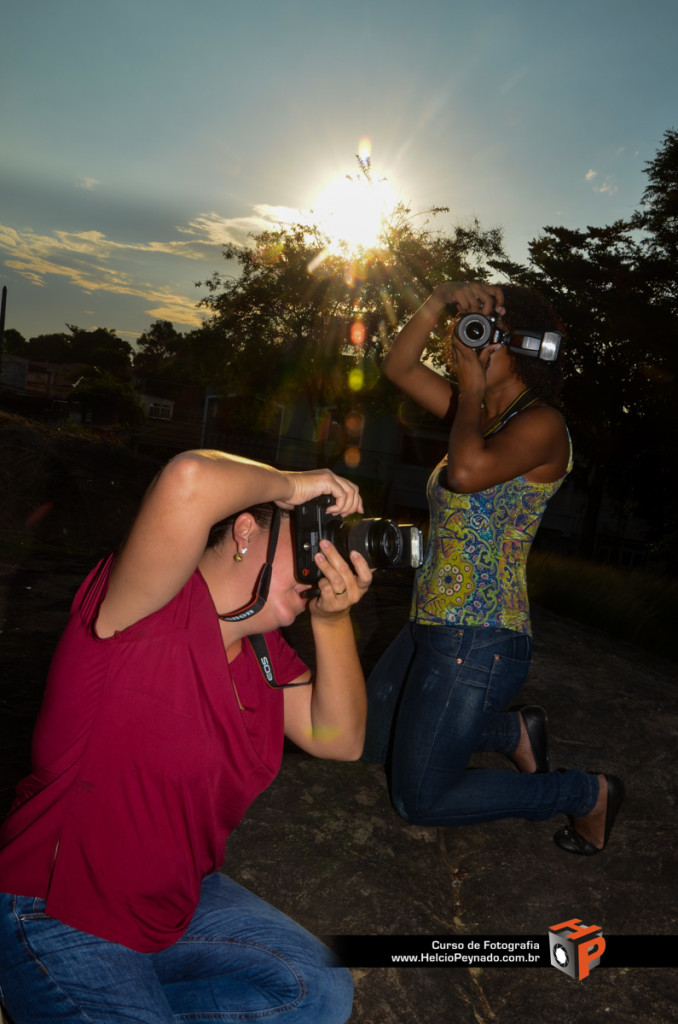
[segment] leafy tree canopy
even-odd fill
[[[378,377],[378,364],[398,329],[423,300],[433,284],[448,277],[487,277],[489,257],[504,257],[500,231],[483,231],[477,222],[446,235],[433,230],[430,219],[441,210],[429,211],[430,217],[419,227],[406,206],[396,207],[377,246],[350,253],[345,245],[334,244],[317,226],[295,225],[254,235],[250,246],[224,245],[224,258],[239,269],[237,277],[215,273],[205,284],[210,294],[200,303],[212,313],[208,329],[221,337],[224,354],[224,380],[242,393],[276,395],[281,402],[302,394],[312,407],[354,404],[360,391],[372,389]]]

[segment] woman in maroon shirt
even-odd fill
[[[123,549],[98,565],[78,590],[67,628],[55,654],[33,742],[33,773],[22,782],[0,838],[0,995],[16,1024],[55,1020],[171,1022],[180,1013],[197,1020],[284,1014],[285,1022],[344,1022],[351,1012],[351,977],[311,935],[220,873],[226,839],[256,796],[273,780],[281,764],[283,734],[316,757],[356,760],[362,751],[366,710],[364,683],[348,614],[370,585],[371,572],[362,556],[352,552],[350,566],[329,542],[321,541],[319,594],[311,599],[295,577],[288,509],[322,494],[333,494],[331,511],[344,515],[363,510],[357,487],[327,470],[291,474],[220,452],[193,451],[174,458],[151,484]],[[316,652],[315,678],[279,634],[309,605]],[[263,634],[277,687],[268,685],[248,637]]]

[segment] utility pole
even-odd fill
[[[0,310],[0,360],[2,359],[4,344],[4,333],[6,309],[7,287],[3,285],[2,292],[2,296]]]
[[[7,287],[3,285],[0,309],[0,387],[2,384],[2,366],[4,347],[4,333],[6,309]]]

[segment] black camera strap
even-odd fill
[[[267,560],[260,573],[252,600],[246,605],[234,612],[223,614],[218,614],[218,618],[227,622],[235,622],[244,620],[249,618],[261,610],[267,600],[269,591],[272,571],[272,565],[277,545],[281,516],[280,508],[276,507],[271,524],[267,555]]]
[[[273,669],[264,634],[255,634],[248,637],[249,642],[258,660],[261,671],[267,686],[276,689],[286,689],[289,687],[310,685],[312,680],[298,683],[278,684],[275,680]]]
[[[495,434],[501,430],[511,418],[521,411],[531,406],[539,401],[538,397],[528,387],[517,396],[514,400],[500,416],[498,420],[494,423],[483,433],[483,437],[487,438]]]

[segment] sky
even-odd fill
[[[372,168],[416,214],[441,204],[451,211],[435,223],[444,230],[477,218],[483,228],[501,227],[510,258],[525,261],[528,242],[549,226],[604,225],[628,216],[639,206],[647,180],[644,165],[656,155],[666,130],[678,127],[678,5],[672,0],[327,0],[22,0],[3,9],[0,39],[0,286],[7,286],[7,324],[28,338],[67,329],[109,327],[131,343],[157,319],[171,320],[180,332],[199,325],[206,314],[195,305],[208,290],[195,286],[215,272],[233,272],[222,258],[222,243],[246,244],[250,235],[321,207],[330,182],[356,173],[360,140],[368,140]],[[338,226],[346,211],[338,199],[332,223]]]

